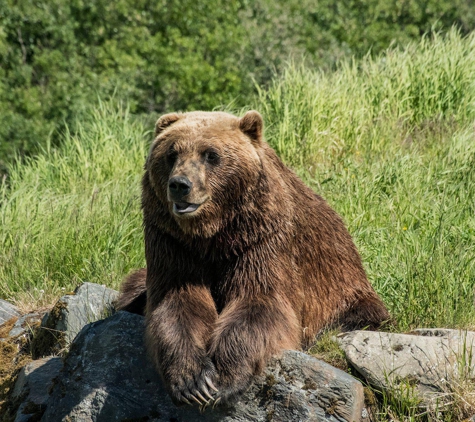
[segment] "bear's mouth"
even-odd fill
[[[184,214],[191,213],[195,211],[199,208],[201,204],[195,204],[184,202],[174,202],[173,205],[173,212],[176,214]]]

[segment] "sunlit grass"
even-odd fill
[[[256,105],[264,114],[267,125],[266,137],[280,155],[315,191],[324,196],[344,218],[360,250],[371,282],[382,297],[402,330],[424,326],[475,327],[473,292],[475,285],[475,104],[475,36],[463,39],[454,31],[445,38],[423,39],[419,45],[411,45],[402,51],[390,50],[381,57],[343,65],[339,71],[328,74],[293,66],[266,91],[262,90]]]
[[[445,37],[425,38],[418,44],[411,44],[403,50],[390,49],[375,60],[369,57],[359,61],[342,63],[339,69],[332,73],[324,73],[299,66],[289,65],[282,78],[276,78],[270,89],[259,90],[259,99],[256,104],[265,115],[268,123],[267,135],[273,146],[284,160],[295,167],[318,168],[325,167],[351,154],[393,155],[402,145],[430,143],[451,134],[459,125],[463,125],[474,116],[475,98],[475,36],[461,38],[456,31],[452,31]]]
[[[371,282],[382,297],[402,330],[420,326],[474,327],[473,291],[475,284],[475,141],[473,125],[475,114],[475,37],[463,38],[453,31],[445,38],[426,39],[403,50],[390,50],[379,58],[344,64],[332,74],[291,66],[266,90],[262,90],[251,106],[261,111],[265,118],[267,138],[286,163],[293,167],[315,191],[323,195],[344,218],[360,251]],[[35,159],[13,166],[0,192],[0,297],[38,306],[59,295],[62,288],[69,290],[84,281],[103,283],[116,288],[129,269],[144,265],[140,204],[140,181],[144,159],[152,136],[140,122],[129,116],[126,109],[110,104],[103,104],[77,125],[78,133],[67,133],[60,151],[50,148]]]
[[[91,112],[89,120],[83,122],[77,134],[65,134],[65,141],[60,151],[49,149],[37,158],[21,165],[13,166],[8,179],[3,185],[0,196],[0,296],[23,302],[30,300],[33,306],[47,303],[64,288],[70,290],[85,280],[107,285],[117,288],[127,270],[144,264],[142,238],[140,203],[140,181],[147,144],[143,126],[132,120],[124,108],[108,105],[103,105]]]

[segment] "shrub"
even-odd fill
[[[71,128],[79,115],[97,103],[97,97],[106,98],[112,95],[127,102],[132,113],[145,114],[175,110],[208,109],[231,103],[237,107],[248,104],[257,84],[265,88],[275,73],[283,69],[290,57],[299,60],[304,57],[310,67],[334,68],[341,59],[354,55],[360,57],[368,52],[378,53],[392,42],[402,45],[428,32],[444,30],[455,24],[466,34],[475,28],[475,11],[468,0],[428,0],[424,2],[413,0],[397,3],[387,0],[300,1],[294,0],[234,0],[180,1],[174,0],[153,2],[125,0],[114,1],[54,0],[0,0],[0,113],[2,117],[0,128],[0,174],[15,153],[32,154],[50,139],[57,144],[66,125]]]

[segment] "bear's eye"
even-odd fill
[[[204,154],[204,155],[206,162],[207,162],[214,165],[218,164],[220,160],[220,157],[217,152],[213,151],[206,151]]]
[[[167,162],[171,165],[173,165],[177,158],[178,154],[175,150],[171,149],[167,152]]]

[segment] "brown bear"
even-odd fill
[[[156,125],[155,138],[145,165],[142,200],[147,268],[130,275],[123,285],[119,308],[135,312],[144,312],[146,316],[146,346],[175,403],[206,403],[231,400],[248,387],[254,375],[260,372],[270,356],[286,349],[307,348],[323,328],[337,325],[347,329],[378,326],[389,318],[386,308],[367,280],[358,252],[341,218],[285,165],[263,139],[263,120],[258,112],[250,111],[241,118],[222,112],[193,112],[161,116]]]

